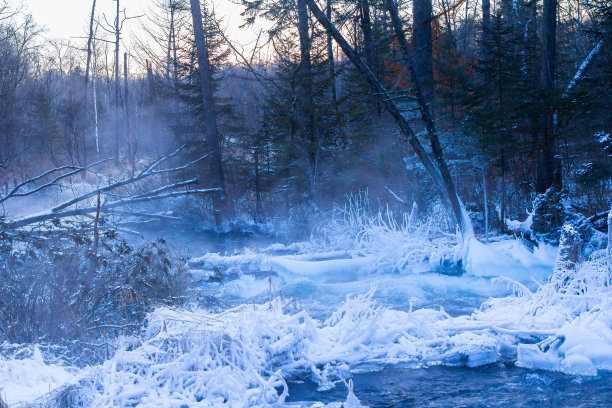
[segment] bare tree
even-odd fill
[[[432,36],[432,0],[413,0],[413,28],[414,62],[416,74],[421,86],[424,97],[427,103],[431,103],[433,95]]]
[[[308,160],[308,168],[310,183],[310,189],[311,199],[316,199],[316,185],[318,146],[313,105],[313,98],[311,64],[311,44],[312,40],[309,34],[309,24],[308,11],[305,0],[297,0],[298,29],[300,44],[300,63],[297,74],[299,87],[299,96],[301,100],[301,105],[305,122],[301,131],[305,144]]]
[[[228,206],[227,193],[222,165],[222,156],[214,108],[214,103],[210,64],[207,45],[202,22],[202,15],[199,0],[190,0],[192,18],[196,45],[201,87],[202,99],[202,106],[204,113],[206,139],[211,150],[209,162],[210,168],[210,174],[213,184],[222,190],[221,194],[213,195],[213,203],[215,214],[215,221],[218,227],[222,224],[229,210]]]
[[[168,168],[161,168],[163,164],[175,157],[188,146],[184,145],[174,151],[155,160],[135,175],[93,189],[61,203],[45,211],[18,219],[7,221],[6,226],[12,229],[69,217],[84,216],[126,207],[130,205],[186,195],[218,193],[221,189],[217,188],[198,189],[200,188],[181,189],[198,184],[200,179],[194,178],[175,182],[155,188],[149,188],[140,193],[124,195],[118,198],[110,192],[120,188],[134,185],[147,179],[152,179],[158,176],[172,174],[177,174],[205,159],[207,155],[200,156],[196,159],[185,164]],[[0,203],[15,198],[29,196],[43,190],[54,186],[58,186],[60,181],[104,163],[112,159],[104,159],[84,167],[74,166],[61,166],[47,171],[35,177],[26,180],[18,184],[6,194],[0,198]],[[91,205],[87,203],[84,207],[72,208],[102,194],[109,194],[110,200],[100,204]],[[151,215],[143,213],[123,212],[127,214],[149,216],[156,218],[155,214]],[[54,174],[58,174],[48,181],[44,181]],[[42,181],[40,185],[35,185]],[[37,186],[32,188],[27,186]]]
[[[85,79],[85,84],[88,84],[92,52],[92,45],[94,34],[95,9],[96,5],[96,0],[92,0],[92,8],[90,18],[89,33],[88,37],[87,50],[86,68]]]
[[[555,175],[557,172],[554,156],[554,147],[555,139],[553,119],[552,94],[555,88],[556,56],[556,32],[557,10],[557,0],[544,0],[543,9],[543,27],[544,39],[542,71],[542,81],[545,91],[546,105],[546,110],[544,116],[544,132],[538,172],[538,176],[536,188],[538,192],[543,193],[551,186],[559,181],[555,179],[561,175]]]

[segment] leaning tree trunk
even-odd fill
[[[214,186],[222,189],[221,195],[213,195],[213,202],[216,226],[220,226],[227,215],[228,209],[227,195],[222,164],[222,159],[221,148],[217,129],[216,118],[214,110],[214,104],[210,66],[207,45],[202,22],[202,15],[199,0],[190,0],[191,10],[197,53],[201,86],[202,100],[202,106],[204,114],[206,139],[211,150],[209,159],[211,181]]]
[[[421,82],[422,78],[419,74],[413,54],[410,48],[400,21],[396,4],[394,0],[387,0],[386,2],[396,36],[404,55],[404,64],[410,73],[413,85],[422,119],[425,123],[427,134],[434,159],[441,176],[443,190],[448,201],[451,207],[461,231],[465,235],[473,235],[471,223],[463,210],[463,207],[456,192],[456,188],[446,162],[443,155],[443,150],[439,138],[436,122],[431,109],[432,94],[427,94],[427,85],[423,86]],[[429,79],[424,77],[426,82]]]
[[[462,208],[453,183],[441,153],[441,149],[438,142],[436,146],[437,151],[435,164],[423,147],[407,119],[402,114],[394,100],[366,64],[361,59],[356,51],[349,44],[335,26],[331,23],[313,0],[305,0],[317,20],[333,37],[344,53],[358,70],[374,91],[381,104],[395,121],[408,142],[432,179],[434,184],[441,194],[451,202],[452,213],[461,232],[465,237],[472,233],[471,223],[468,218],[464,218]],[[410,63],[408,67],[411,71],[414,76],[414,66]],[[431,134],[430,140],[435,143],[435,137]],[[441,170],[435,165],[443,163]]]

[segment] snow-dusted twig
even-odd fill
[[[30,195],[49,187],[56,185],[58,181],[67,178],[112,159],[104,159],[83,167],[79,166],[68,165],[55,168],[48,170],[41,174],[17,184],[10,192],[3,197],[0,198],[0,203],[14,197],[21,197]],[[64,170],[71,170],[68,172],[60,175],[51,180],[31,190],[24,192],[19,191],[22,187],[40,180],[49,175]]]
[[[196,194],[206,194],[216,192],[221,192],[220,188],[185,190],[150,196],[135,198],[131,197],[114,201],[100,206],[100,211],[105,211],[113,208],[155,200],[163,199]],[[18,228],[33,224],[66,217],[79,216],[92,213],[97,211],[97,206],[88,207],[69,210],[59,212],[55,211],[49,211],[20,219],[8,224],[11,228]]]
[[[147,167],[137,175],[98,188],[73,198],[52,208],[51,212],[59,212],[73,205],[82,201],[93,197],[99,193],[103,193],[127,185],[131,184],[151,176],[165,173],[176,172],[183,170],[197,163],[207,157],[208,154],[203,155],[192,161],[180,166],[161,170],[156,170],[157,167],[169,159],[175,156],[187,146],[183,145],[173,152],[158,159],[152,164]],[[174,187],[178,187],[176,184]]]

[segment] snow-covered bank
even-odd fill
[[[472,314],[452,317],[442,309],[421,309],[401,311],[383,307],[373,300],[374,288],[366,294],[348,298],[325,320],[315,319],[291,302],[280,298],[258,305],[243,305],[214,315],[201,310],[158,309],[150,317],[146,336],[141,342],[129,344],[106,363],[89,371],[73,391],[89,406],[183,406],[264,406],[283,402],[287,394],[287,382],[296,375],[310,375],[323,390],[349,379],[352,373],[375,370],[385,366],[407,363],[417,367],[440,365],[476,367],[502,360],[516,361],[517,365],[537,369],[552,369],[571,374],[594,375],[599,370],[612,370],[612,307],[607,264],[603,257],[584,263],[563,289],[555,288],[553,283],[542,284],[534,293],[515,281],[512,296],[490,299]]]
[[[14,356],[7,358],[0,356],[0,396],[9,407],[26,405],[28,403],[44,397],[67,385],[75,382],[78,378],[78,369],[45,362],[39,348],[33,345],[26,355]]]
[[[290,246],[274,245],[259,251],[248,251],[232,255],[209,254],[190,261],[193,272],[201,274],[202,292],[230,300],[236,307],[214,312],[193,306],[186,309],[159,308],[148,316],[146,331],[142,338],[128,339],[112,358],[100,365],[79,370],[48,366],[50,370],[62,369],[56,377],[32,378],[33,390],[59,386],[60,393],[85,406],[184,407],[233,407],[283,405],[291,382],[304,377],[311,378],[323,390],[348,381],[354,373],[369,372],[396,365],[415,367],[450,366],[475,367],[502,361],[529,368],[554,370],[570,374],[592,375],[601,370],[612,370],[612,310],[609,268],[603,251],[578,266],[576,274],[550,277],[555,250],[547,246],[531,251],[517,240],[499,239],[487,245],[472,239],[467,246],[454,246],[451,237],[438,237],[419,247],[420,240],[402,241],[408,257],[390,244],[388,249],[381,243],[396,232],[378,234],[379,244],[334,248],[306,243]],[[450,276],[433,272],[431,266],[462,253],[467,261],[464,275]],[[457,302],[466,299],[465,306],[455,307]],[[404,256],[402,268],[396,256]]]

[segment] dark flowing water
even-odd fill
[[[372,408],[395,407],[612,407],[612,374],[604,372],[595,377],[570,376],[555,372],[523,369],[512,365],[500,363],[476,368],[433,367],[429,368],[411,368],[393,367],[374,372],[353,375],[354,392],[362,404]],[[339,384],[332,390],[319,392],[315,383],[307,380],[301,383],[291,383],[289,387],[290,394],[287,402],[309,407],[315,400],[326,403],[346,401],[347,389],[344,384]]]

